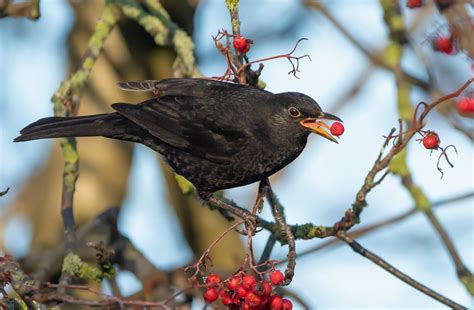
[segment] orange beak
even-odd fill
[[[313,132],[333,142],[338,143],[337,139],[333,136],[327,131],[324,129],[330,130],[329,126],[323,122],[318,120],[319,119],[325,119],[339,121],[343,121],[339,118],[331,114],[322,112],[321,115],[317,118],[311,117],[303,119],[305,120],[300,121],[300,124],[304,127],[309,129]]]

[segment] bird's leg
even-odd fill
[[[267,189],[264,183],[260,182],[258,190],[257,197],[251,211],[251,214],[255,216],[255,218],[257,218],[257,214],[261,212],[263,207],[264,197],[266,196],[267,190]],[[250,231],[252,236],[255,235],[256,229],[256,223],[251,222],[247,222],[246,224],[245,231],[240,231],[238,232],[246,236]]]
[[[271,208],[274,217],[277,223],[281,235],[285,237],[289,247],[287,257],[288,261],[287,263],[287,267],[285,271],[285,280],[283,285],[289,285],[294,275],[294,271],[296,264],[296,253],[295,238],[293,232],[288,224],[287,224],[281,207],[276,200],[270,184],[268,178],[265,178],[261,183],[266,183],[267,189],[267,198]]]
[[[261,213],[263,206],[264,198],[267,194],[268,187],[266,183],[260,181],[259,186],[256,200],[252,209],[252,214],[257,215],[257,213]]]

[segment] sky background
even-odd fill
[[[51,142],[46,140],[15,144],[11,141],[26,124],[52,114],[51,96],[67,73],[67,33],[73,22],[73,14],[66,2],[58,0],[41,1],[42,17],[36,22],[9,18],[0,20],[0,189],[11,187],[11,193],[0,200],[0,216],[7,213],[8,202],[13,199],[22,181],[45,160]],[[358,94],[350,100],[338,114],[344,121],[346,131],[338,145],[312,137],[302,155],[284,170],[284,177],[274,184],[275,191],[286,208],[288,222],[301,224],[311,222],[328,226],[338,220],[350,206],[383,142],[382,136],[397,124],[395,77],[386,71],[376,70]],[[292,68],[285,59],[266,63],[262,78],[271,92],[299,91],[313,97],[326,110],[331,111],[331,107],[369,64],[368,60],[322,17],[311,11],[302,11],[300,6],[291,0],[265,1],[256,2],[243,0],[241,6],[242,33],[257,38],[249,56],[253,59],[289,52],[298,38],[305,37],[309,39],[301,44],[296,53],[311,55],[312,61],[302,60],[300,80],[286,74]],[[438,303],[411,288],[345,246],[298,258],[295,278],[290,287],[315,308],[442,308]],[[191,251],[185,246],[175,218],[167,206],[163,181],[154,152],[137,144],[129,184],[129,193],[121,213],[120,228],[159,268],[171,268],[183,265],[191,259]],[[451,261],[427,220],[420,214],[408,220],[359,239],[362,244],[417,280],[461,304],[473,306],[472,301],[456,277]],[[460,154],[450,157],[455,166],[452,170],[444,164],[445,177],[441,180],[435,166],[437,158],[415,142],[409,146],[409,161],[415,180],[433,201],[474,190],[473,167],[473,146],[468,139],[454,131],[443,119],[432,113],[429,118],[429,127],[440,133],[443,144],[455,144]],[[333,1],[329,7],[332,13],[368,48],[383,48],[387,42],[387,33],[378,1]],[[213,48],[211,37],[220,27],[230,29],[228,14],[222,0],[203,0],[196,13],[194,38],[201,71],[208,76],[221,75],[225,68],[224,62]],[[443,91],[454,90],[471,75],[470,60],[464,55],[449,56],[433,53],[424,41],[429,30],[443,24],[443,18],[434,12],[434,18],[414,36],[413,41],[426,55]],[[469,269],[474,270],[474,202],[465,200],[436,211]],[[389,176],[384,183],[368,195],[369,206],[362,215],[362,224],[369,224],[412,208],[411,199],[400,184],[399,178]],[[6,250],[18,256],[26,254],[30,237],[26,218],[11,218],[5,228]],[[241,206],[250,205],[256,193],[256,185],[250,185],[227,191]],[[259,31],[263,29],[284,29],[293,18],[301,19],[300,25],[281,37],[261,38]],[[407,51],[403,61],[404,67],[417,76],[426,77],[424,66],[417,61],[412,51]],[[129,274],[120,274],[123,293],[132,293],[139,289],[138,282]],[[297,250],[301,251],[319,244],[319,240],[297,242]],[[261,232],[255,239],[256,248],[261,250],[268,236]],[[430,101],[422,92],[412,91],[413,102]],[[286,254],[286,249],[276,246],[272,258],[283,258]],[[410,22],[416,18],[416,12],[404,10],[405,19]],[[458,80],[449,79],[451,74],[462,78]],[[262,216],[269,218],[267,207]]]

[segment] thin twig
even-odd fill
[[[338,231],[337,237],[348,244],[355,252],[361,255],[387,271],[404,282],[421,292],[428,296],[453,309],[467,309],[467,308],[453,301],[431,289],[410,277],[390,264],[379,256],[365,248],[343,231]]]
[[[10,188],[9,187],[5,190],[0,192],[0,197],[4,196],[5,195],[9,192]]]
[[[267,192],[267,198],[272,209],[273,215],[278,225],[281,234],[283,234],[288,244],[287,265],[285,272],[285,280],[283,285],[289,285],[293,277],[296,264],[296,246],[295,237],[291,227],[287,224],[281,208],[276,201],[276,197],[274,194],[269,181],[267,177],[263,181],[268,189]]]
[[[340,32],[359,50],[374,64],[380,67],[384,68],[388,70],[393,70],[393,66],[387,62],[381,53],[374,53],[372,52],[356,39],[352,35],[327,9],[323,4],[318,1],[312,0],[303,0],[303,3],[307,6],[319,12],[331,22],[336,29]],[[403,73],[411,84],[415,85],[425,90],[429,90],[431,86],[427,82],[416,77],[408,73]]]
[[[120,15],[117,7],[112,4],[107,4],[99,20],[96,25],[94,33],[89,40],[88,44],[88,48],[84,54],[82,61],[77,71],[67,80],[63,81],[58,89],[52,98],[55,116],[76,116],[78,111],[81,96],[89,77],[96,59],[102,51],[105,41],[118,21]],[[75,138],[69,137],[61,140],[61,147],[65,161],[63,173],[63,183],[61,205],[61,214],[63,221],[67,252],[73,252],[75,245],[75,224],[73,208],[73,202],[75,189],[75,185],[79,175],[79,157],[77,151],[77,147]],[[69,278],[64,272],[61,277],[61,284],[68,283]]]
[[[455,247],[454,243],[452,241],[447,232],[439,221],[436,216],[432,210],[425,211],[425,214],[429,221],[437,233],[448,252],[456,268],[456,272],[460,280],[463,280],[464,277],[472,277],[472,274],[463,262]]]
[[[272,251],[275,245],[277,240],[273,233],[268,238],[267,242],[262,253],[258,263],[261,264],[269,259]]]
[[[400,222],[410,217],[415,214],[419,214],[419,209],[414,206],[412,208],[400,214],[362,228],[352,230],[348,233],[351,238],[355,238],[363,236],[367,234],[375,231],[379,229],[387,227]],[[474,197],[474,192],[470,192],[440,200],[433,202],[432,207],[439,207],[447,205],[452,203],[461,201],[466,199],[470,199]],[[321,243],[312,248],[300,252],[298,256],[300,257],[307,256],[307,255],[318,251],[341,243],[340,239],[334,238]],[[287,259],[282,259],[279,263],[285,263]]]

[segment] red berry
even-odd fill
[[[232,277],[226,281],[226,285],[230,290],[234,290],[240,283],[241,282],[241,278],[237,276],[234,276]]]
[[[209,288],[207,288],[203,295],[205,302],[210,303],[214,302],[218,297],[218,293],[215,288],[211,287]]]
[[[246,53],[249,51],[250,47],[250,45],[252,42],[253,41],[249,40],[242,36],[236,36],[234,39],[233,44],[234,48],[241,53],[245,54]]]
[[[464,115],[474,113],[474,96],[473,98],[467,97],[463,97],[459,99],[457,103],[457,109],[460,114]]]
[[[429,131],[423,138],[423,146],[427,149],[436,149],[439,147],[440,141],[438,134],[432,131]]]
[[[245,297],[245,303],[252,307],[253,307],[257,306],[261,304],[261,298],[256,294],[252,292],[248,292],[246,296]]]
[[[219,285],[221,281],[220,277],[216,274],[210,274],[206,279],[206,284],[210,286],[217,286]]]
[[[277,295],[273,295],[270,299],[268,303],[270,309],[273,310],[282,310],[283,308],[283,300],[281,296]]]
[[[241,285],[239,285],[235,290],[235,291],[237,295],[237,296],[242,298],[245,297],[248,291]]]
[[[262,296],[268,296],[271,294],[272,290],[272,288],[268,282],[264,281],[259,281],[255,286],[253,290],[257,295]]]
[[[407,7],[411,9],[416,8],[418,8],[422,6],[423,4],[423,0],[407,0],[406,5]]]
[[[433,40],[432,45],[434,50],[447,54],[451,54],[453,52],[454,48],[453,43],[453,39],[450,37],[448,37],[441,36]]]
[[[226,295],[227,296],[221,297],[221,300],[222,304],[227,306],[232,304],[233,303],[233,299],[230,296]]]
[[[250,290],[252,287],[256,282],[254,276],[248,275],[244,275],[242,279],[242,285],[246,290]]]
[[[330,130],[331,134],[337,137],[342,135],[343,134],[345,129],[343,124],[339,122],[335,122],[331,125]]]
[[[283,299],[282,304],[283,302],[282,309],[285,310],[292,310],[293,306],[293,305],[291,301],[287,299]]]
[[[284,280],[284,275],[281,271],[277,270],[274,270],[269,274],[269,278],[270,282],[274,285],[278,285],[282,283]]]
[[[226,290],[228,289],[223,288],[219,290],[218,293],[220,299],[221,297],[221,299],[225,297],[225,296],[229,296],[230,295],[230,291]]]

